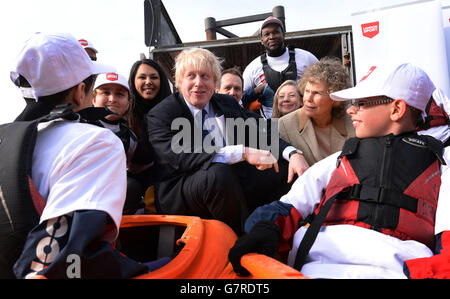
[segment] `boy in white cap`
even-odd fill
[[[346,142],[342,151],[332,155],[317,163],[296,180],[291,190],[278,201],[259,208],[247,219],[246,226],[248,234],[239,239],[228,254],[236,272],[245,274],[246,270],[240,264],[240,257],[249,252],[258,252],[273,256],[278,247],[281,254],[289,252],[288,263],[310,278],[449,278],[450,220],[448,216],[450,200],[448,195],[450,190],[448,165],[444,162],[449,160],[448,149],[443,150],[442,143],[430,136],[420,136],[415,131],[415,126],[435,88],[425,72],[410,64],[401,64],[391,71],[379,67],[373,68],[365,78],[353,88],[332,93],[331,98],[336,101],[352,101],[347,111],[351,115],[357,137]],[[310,222],[310,227],[301,226]]]
[[[31,277],[35,275],[43,275],[48,278],[110,278],[130,277],[147,272],[149,268],[122,255],[113,246],[118,234],[125,197],[126,187],[126,160],[122,144],[119,139],[109,130],[85,123],[60,118],[39,125],[32,159],[31,176],[37,195],[33,200],[42,198],[45,206],[40,211],[40,220],[28,235],[20,257],[14,265],[14,274],[19,278]],[[69,34],[50,34],[36,33],[27,40],[19,55],[16,70],[11,73],[13,77],[23,76],[30,84],[37,100],[58,105],[65,104],[78,114],[91,105],[93,84],[97,74],[102,73],[113,72],[115,68],[99,65],[93,62],[75,38]]]
[[[112,71],[111,73],[104,73],[99,75],[96,80],[92,100],[93,107],[105,107],[114,113],[110,114],[99,120],[101,126],[109,129],[115,133],[120,138],[124,144],[125,150],[127,154],[127,160],[131,160],[137,144],[137,136],[127,127],[127,123],[125,116],[128,111],[130,104],[130,98],[128,82],[125,77]]]
[[[114,121],[123,118],[128,111],[130,104],[129,88],[127,79],[120,74],[112,72],[110,73],[104,73],[99,75],[96,80],[94,87],[94,92],[92,100],[94,107],[106,107],[116,114],[111,114],[105,117],[107,120]]]
[[[97,50],[93,45],[92,43],[87,40],[82,38],[83,39],[79,39],[78,41],[83,47],[88,54],[90,58],[92,61],[96,61],[97,59],[97,55],[98,51]]]
[[[107,128],[114,132],[122,141],[126,153],[127,161],[127,194],[123,214],[133,214],[139,209],[144,207],[143,198],[145,191],[143,187],[143,182],[139,181],[139,174],[146,165],[141,165],[132,160],[138,144],[138,139],[134,132],[128,127],[128,123],[125,117],[128,111],[130,104],[130,97],[128,81],[123,75],[116,73],[105,73],[98,76],[94,87],[94,91],[92,101],[94,107],[105,107],[114,112],[114,114],[107,115],[105,118],[99,120],[98,124],[103,127]]]

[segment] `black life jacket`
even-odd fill
[[[31,121],[21,121],[0,125],[0,242],[0,278],[15,278],[11,268],[20,255],[28,234],[33,227],[37,225],[46,203],[35,186],[31,178],[32,159],[38,131],[38,124],[61,118],[65,120],[77,120],[83,122],[87,119],[93,119],[111,114],[109,110],[102,108],[88,108],[76,113],[72,111],[74,105],[59,105],[47,115]]]
[[[412,133],[395,136],[391,134],[380,138],[368,138],[364,139],[352,138],[347,141],[338,160],[338,167],[333,173],[324,195],[315,213],[315,218],[302,241],[297,257],[296,266],[302,265],[321,225],[349,224],[375,230],[398,238],[402,240],[416,240],[434,250],[434,231],[435,217],[441,180],[440,175],[440,166],[445,163],[442,157],[443,144],[430,136],[423,136]]]
[[[295,48],[291,47],[288,47],[289,55],[289,63],[286,69],[281,72],[278,72],[274,70],[268,65],[266,53],[261,54],[260,58],[263,66],[263,70],[266,81],[274,92],[275,92],[282,83],[287,80],[292,80],[297,81],[297,68],[295,60]]]

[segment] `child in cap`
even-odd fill
[[[99,75],[96,80],[92,101],[94,107],[105,107],[115,113],[111,114],[100,120],[102,126],[111,130],[119,136],[124,144],[125,150],[127,154],[127,160],[131,159],[136,147],[137,139],[135,135],[127,126],[127,122],[124,117],[128,111],[130,104],[130,99],[128,83],[126,79],[122,75],[115,73],[105,73]]]
[[[139,209],[144,207],[143,196],[145,191],[142,185],[136,177],[143,166],[136,163],[133,159],[135,151],[138,145],[138,139],[134,132],[129,128],[126,118],[130,105],[130,95],[128,82],[125,77],[117,73],[105,73],[98,76],[94,87],[94,91],[92,101],[94,107],[105,107],[115,113],[107,116],[103,119],[99,120],[98,124],[113,131],[122,141],[127,157],[127,195],[123,214],[133,214]]]
[[[97,50],[93,45],[92,43],[87,40],[82,38],[83,39],[79,39],[78,41],[83,47],[88,54],[90,58],[92,61],[96,61],[97,59],[97,55],[98,51]]]
[[[246,221],[247,234],[239,239],[229,253],[230,260],[236,272],[246,274],[247,270],[240,265],[240,256],[250,252],[258,252],[273,256],[279,247],[279,252],[284,255],[290,250],[287,262],[310,278],[449,278],[450,233],[449,204],[449,171],[445,161],[450,161],[448,148],[443,149],[442,143],[430,136],[418,135],[414,129],[435,88],[426,73],[419,68],[410,64],[402,64],[392,70],[376,67],[355,87],[330,94],[334,101],[352,101],[347,111],[351,116],[357,137],[348,140],[342,150],[315,164],[296,180],[291,190],[278,201],[259,208]],[[301,226],[309,222],[311,226]]]
[[[19,278],[27,278],[36,275],[43,275],[48,278],[115,278],[132,277],[149,271],[149,267],[123,256],[113,245],[117,238],[121,220],[126,191],[126,160],[122,144],[117,136],[109,130],[90,124],[60,119],[38,125],[38,132],[32,160],[31,178],[36,188],[45,203],[39,222],[29,233],[21,254],[13,268],[15,276]],[[38,101],[48,102],[54,105],[60,104],[74,105],[73,111],[77,113],[92,105],[90,97],[96,75],[102,73],[114,72],[114,68],[100,65],[90,60],[86,52],[74,37],[69,34],[51,34],[35,33],[25,44],[19,55],[16,70],[11,74],[17,79],[21,74],[30,84]]]

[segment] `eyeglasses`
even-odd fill
[[[352,99],[351,101],[351,105],[354,106],[357,111],[363,106],[367,106],[366,107],[381,105],[390,103],[394,101],[393,99],[387,97],[383,97],[381,98],[370,100],[358,100]]]

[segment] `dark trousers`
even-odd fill
[[[279,173],[275,172],[274,168],[261,171],[246,162],[243,162],[232,165],[218,163],[214,163],[206,170],[200,170],[185,178],[182,190],[187,209],[186,214],[196,216],[207,219],[217,219],[227,224],[239,235],[244,234],[244,225],[245,221],[251,212],[259,206],[278,200],[289,191],[291,184],[287,184],[288,164],[286,160],[279,160]]]

